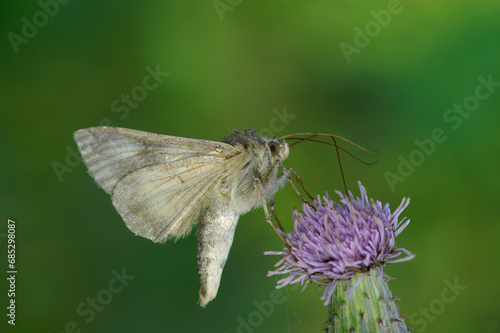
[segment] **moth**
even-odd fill
[[[266,203],[287,180],[289,168],[278,175],[280,164],[289,156],[289,147],[284,139],[260,138],[255,130],[247,129],[243,131],[235,130],[221,142],[186,138],[113,127],[93,127],[76,131],[73,136],[90,174],[104,191],[112,196],[112,203],[131,232],[156,242],[164,242],[169,239],[186,236],[198,221],[197,263],[200,280],[199,303],[203,307],[216,297],[223,269],[229,253],[239,216]]]

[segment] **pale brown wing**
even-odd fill
[[[233,148],[230,144],[219,142],[193,139],[157,134],[129,129],[108,127],[95,127],[79,130],[73,134],[90,174],[96,181],[108,194],[112,194],[119,181],[132,172],[151,166],[186,159],[204,156],[222,157],[227,158]]]
[[[124,220],[128,228],[136,234],[157,242],[162,242],[172,237],[179,237],[187,233],[197,221],[202,209],[214,192],[215,187],[219,185],[222,178],[226,175],[225,160],[219,157],[211,156],[204,156],[184,159],[141,169],[127,176],[117,184],[113,194],[113,204]]]

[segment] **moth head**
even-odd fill
[[[262,147],[266,149],[274,160],[283,160],[287,158],[289,154],[289,147],[284,138],[268,138],[264,137],[260,138],[255,130],[247,129],[243,131],[238,130],[234,130],[232,134],[225,137],[225,142],[234,146],[239,145],[243,146],[246,149],[262,151]]]
[[[289,154],[289,148],[288,144],[284,141],[284,139],[279,140],[275,138],[273,138],[266,142],[266,146],[267,146],[271,155],[274,159],[275,160],[283,160],[287,158]]]

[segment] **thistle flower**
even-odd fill
[[[300,282],[306,287],[309,283],[314,282],[324,289],[322,298],[325,306],[329,303],[339,282],[345,290],[347,299],[352,298],[352,293],[366,278],[370,279],[375,276],[377,280],[381,280],[384,265],[413,259],[414,255],[405,249],[395,247],[395,238],[411,222],[405,218],[399,219],[400,214],[409,204],[409,198],[404,198],[398,208],[392,214],[388,204],[382,206],[381,202],[368,198],[365,188],[358,180],[361,196],[355,199],[350,191],[347,196],[338,191],[335,192],[340,196],[340,203],[331,200],[326,192],[322,202],[320,196],[310,203],[302,202],[302,212],[293,211],[294,231],[287,233],[280,231],[287,245],[282,251],[274,251],[264,252],[268,255],[280,255],[281,259],[275,266],[276,270],[268,272],[268,276],[283,274],[287,276],[278,281],[278,288]],[[392,298],[388,289],[383,291],[369,296]],[[400,320],[394,305],[395,313],[389,314],[389,320]],[[367,286],[360,286],[365,299],[369,297],[364,291]],[[366,309],[359,312],[362,318],[367,315]],[[404,252],[407,256],[403,258],[397,258]],[[333,297],[339,297],[338,291]],[[371,280],[364,283],[375,283]],[[365,300],[358,300],[361,304]],[[379,314],[378,319],[384,316]]]

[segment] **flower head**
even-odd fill
[[[282,256],[281,260],[274,266],[278,268],[267,275],[288,274],[288,276],[278,281],[278,288],[299,282],[303,283],[305,288],[311,281],[319,284],[320,288],[324,288],[324,292],[321,298],[327,305],[334,290],[339,281],[348,280],[358,273],[368,273],[370,269],[393,263],[412,259],[415,256],[405,249],[395,247],[395,237],[411,222],[405,218],[399,219],[400,214],[408,206],[410,199],[404,198],[398,208],[392,214],[388,204],[382,206],[381,202],[368,198],[366,190],[358,180],[361,196],[355,199],[350,191],[347,196],[338,191],[335,192],[340,196],[340,203],[331,200],[326,192],[322,202],[320,196],[311,203],[303,202],[302,207],[302,212],[293,211],[294,231],[287,233],[282,232],[287,246],[281,251],[269,251],[264,254],[278,255]],[[396,259],[403,251],[408,255],[404,258]],[[351,291],[358,285],[349,287]]]

